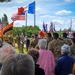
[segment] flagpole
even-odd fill
[[[26,23],[26,36],[27,34],[27,12],[25,13]]]
[[[26,28],[27,26],[27,11],[25,15],[26,21]]]
[[[70,28],[72,31],[72,20],[71,18]]]
[[[35,11],[36,6],[36,2],[34,0],[34,26],[36,26],[36,9]]]

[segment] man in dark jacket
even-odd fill
[[[26,48],[27,52],[30,45],[30,41],[27,35],[26,37]]]
[[[61,54],[62,54],[60,58],[56,61],[55,71],[55,75],[67,75],[72,74],[72,70],[74,62],[74,59],[70,56],[68,54],[70,51],[70,47],[68,45],[64,44],[61,48]]]

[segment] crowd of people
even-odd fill
[[[18,36],[16,37],[18,41],[17,43],[18,45],[19,53],[16,53],[16,51],[14,45],[13,47],[11,43],[7,43],[7,42],[0,38],[0,75],[75,75],[75,63],[74,65],[75,61],[75,34],[73,31],[71,38],[67,38],[68,35],[65,31],[62,35],[62,37],[59,37],[59,34],[55,32],[56,33],[50,34],[52,33],[46,33],[45,36],[41,36],[41,34],[39,38],[37,34],[36,34],[32,36],[31,41],[26,35],[26,40],[24,40],[24,38],[23,34],[18,34]],[[27,53],[25,55],[24,52],[23,47],[24,49],[24,47],[24,43],[25,41]]]

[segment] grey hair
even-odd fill
[[[34,61],[33,60],[31,56],[26,54],[21,53],[18,53],[14,54],[5,59],[5,61],[3,63],[2,68],[1,75],[34,75],[35,69]]]
[[[39,48],[44,48],[44,50],[47,46],[47,40],[45,39],[40,39],[38,43]]]
[[[65,44],[61,47],[61,51],[62,51],[66,54],[70,53],[70,46],[69,46]]]
[[[0,49],[0,63],[2,63],[6,57],[12,54],[15,54],[16,53],[15,48],[11,45],[5,42],[3,42],[3,45]]]

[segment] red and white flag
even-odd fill
[[[25,20],[25,15],[18,15],[18,13],[14,13],[16,14],[13,14],[11,18],[13,21],[20,20]]]

